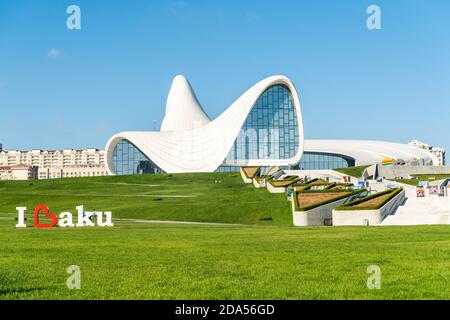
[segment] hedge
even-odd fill
[[[403,191],[403,188],[397,188],[395,189],[389,189],[375,194],[361,199],[358,199],[347,204],[340,206],[335,209],[338,211],[348,211],[371,210],[377,210],[381,208],[385,205],[401,192]],[[355,207],[355,205],[359,205],[360,204],[387,194],[390,194],[382,203],[376,206],[359,207]]]

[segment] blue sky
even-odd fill
[[[265,77],[275,74],[284,74],[291,78],[300,93],[306,139],[370,139],[405,142],[417,137],[425,142],[450,148],[450,0],[371,1],[357,0],[272,1],[236,0],[116,0],[112,1],[90,0],[18,0],[12,1],[0,0],[0,142],[7,149],[104,147],[109,137],[120,131],[151,130],[162,122],[167,94],[173,77],[179,73],[187,76],[205,110],[213,118],[218,115],[249,87]],[[368,30],[366,26],[366,8],[372,4],[380,5],[382,15],[382,30]],[[74,3],[81,8],[82,30],[66,29],[66,7]]]

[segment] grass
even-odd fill
[[[113,228],[61,229],[16,229],[12,220],[0,220],[0,299],[448,299],[450,292],[450,270],[447,265],[450,258],[450,226],[391,227],[375,228],[331,228],[255,227],[227,227],[117,223]],[[81,269],[81,290],[68,290],[66,286],[66,267],[77,264]],[[365,283],[370,275],[366,272],[369,265],[379,265],[382,273],[382,290],[368,290]]]
[[[419,181],[426,181],[424,180],[431,181],[441,180],[445,179],[450,178],[450,174],[437,174],[432,175],[428,174],[424,175],[423,174],[420,174],[416,175],[411,175],[417,177]]]
[[[291,210],[285,194],[269,194],[266,190],[243,184],[238,174],[207,174],[110,177],[24,182],[0,182],[0,289],[0,299],[448,299],[450,292],[450,226],[319,228],[293,228]],[[115,218],[187,220],[249,223],[249,226],[180,225],[116,222],[113,228],[85,228],[15,229],[15,214],[2,214],[15,211],[15,206],[27,206],[29,214],[38,203],[47,203],[55,214],[67,209],[74,213],[76,205],[84,204],[87,209],[112,210]],[[370,265],[380,266],[382,273],[382,290],[369,290],[365,284],[369,276],[366,271]],[[67,268],[77,264],[81,269],[81,290],[70,290],[66,288]],[[274,220],[263,220],[270,216]]]
[[[422,174],[420,175],[412,175],[413,177],[417,177],[417,179],[409,179],[391,180],[393,181],[414,186],[418,186],[420,181],[430,181],[428,182],[443,180],[449,178],[450,178],[450,174],[438,174],[436,175]]]
[[[85,210],[112,211],[114,218],[129,218],[186,221],[236,223],[243,224],[284,225],[291,226],[292,220],[290,205],[284,194],[270,194],[265,188],[257,189],[252,185],[244,184],[239,173],[216,173],[208,174],[145,175],[137,176],[106,177],[29,181],[0,181],[0,212],[16,212],[16,206],[26,206],[29,213],[39,204],[43,203],[49,206],[51,212],[58,213],[65,211],[75,212],[75,206],[84,204]]]
[[[343,174],[354,177],[358,178],[361,177],[365,169],[369,167],[370,166],[355,166],[357,167],[353,167],[334,169],[334,170]]]
[[[405,184],[413,186],[417,186],[419,185],[419,181],[418,180],[408,179],[404,179],[396,180],[388,179],[388,180],[398,183]]]

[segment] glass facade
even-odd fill
[[[258,160],[262,159],[273,160],[293,158],[298,151],[299,145],[299,132],[297,116],[292,96],[288,88],[283,85],[275,85],[268,88],[258,99],[253,106],[251,111],[242,127],[240,132],[232,148],[223,163],[226,166],[235,166],[246,165],[249,160]]]
[[[219,166],[221,167],[217,168],[215,172],[223,172],[227,173],[234,172],[240,172],[240,168],[242,167],[236,166]]]
[[[304,152],[301,160],[299,164],[294,168],[302,170],[323,170],[341,168],[351,167],[355,166],[355,160],[349,157],[341,156],[343,155],[320,153],[308,152]]]
[[[134,146],[133,144],[126,140],[121,140],[116,146],[113,153],[113,159],[115,174],[118,175],[146,174],[154,174],[163,173],[156,165]]]

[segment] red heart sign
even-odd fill
[[[49,210],[47,206],[45,205],[40,205],[36,207],[34,213],[34,223],[35,227],[40,228],[49,228],[55,226],[58,220],[57,216],[54,214],[49,212]],[[41,210],[44,211],[44,212],[46,216],[51,218],[52,220],[52,222],[47,224],[43,224],[39,223],[39,213]]]

